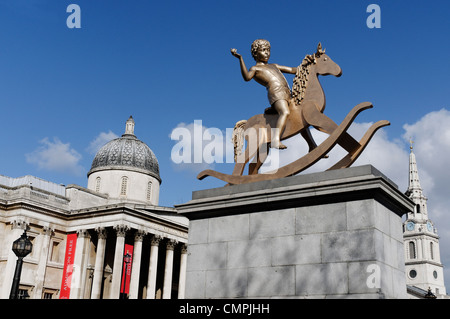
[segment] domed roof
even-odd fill
[[[153,176],[161,182],[161,179],[159,175],[159,165],[156,157],[152,150],[143,142],[138,139],[134,134],[134,119],[130,116],[126,123],[126,130],[122,137],[112,140],[103,146],[97,153],[92,163],[88,176],[97,171],[116,169],[123,170],[127,170],[139,172]]]

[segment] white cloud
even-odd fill
[[[450,157],[450,111],[443,109],[442,110],[429,113],[414,124],[407,124],[403,127],[405,131],[403,138],[408,141],[410,137],[414,141],[413,146],[416,157],[421,185],[425,194],[429,199],[429,206],[439,205],[443,208],[446,207],[447,212],[440,210],[430,213],[434,216],[447,216],[450,223],[450,206],[449,189],[450,171],[448,161]]]
[[[414,141],[413,146],[418,164],[419,172],[422,186],[427,192],[444,197],[448,197],[448,188],[446,188],[450,179],[450,171],[448,167],[448,161],[450,154],[450,111],[443,109],[442,110],[429,113],[414,124],[405,124],[403,127],[405,131],[403,138],[408,141],[410,137]]]
[[[418,166],[421,185],[425,195],[428,199],[428,207],[429,217],[434,223],[437,228],[440,239],[440,246],[441,260],[444,266],[446,285],[450,292],[450,191],[450,171],[448,162],[450,157],[450,111],[444,109],[428,113],[415,123],[403,125],[404,132],[400,137],[388,138],[389,127],[377,131],[364,151],[353,166],[371,164],[398,185],[400,191],[405,192],[408,186],[409,158],[409,141],[411,137],[414,141],[414,151]],[[304,155],[308,152],[307,144],[299,134],[283,142],[289,149],[280,151],[271,148],[270,152],[280,152],[279,165],[283,166]],[[192,152],[189,156],[193,163],[193,152],[203,152],[205,144],[211,142],[194,143],[194,131],[202,137],[207,128],[196,123],[186,124],[182,123],[177,127],[190,134],[188,139]],[[348,152],[337,146],[330,151],[328,159],[322,159],[303,173],[323,171],[329,168]],[[348,131],[355,139],[359,140],[372,123],[353,123]],[[203,169],[212,168],[213,164],[202,163],[188,164],[183,163],[178,166],[184,169],[192,169],[198,172]],[[312,128],[311,132],[317,144],[322,142],[329,136]],[[222,142],[217,144],[224,148],[225,143],[230,143],[228,135]]]
[[[114,133],[110,130],[106,133],[107,132],[102,132],[92,141],[91,142],[87,149],[88,152],[95,155],[98,152],[100,148],[110,141],[114,139],[120,137]]]
[[[405,191],[407,186],[408,174],[408,154],[404,149],[402,141],[398,140],[390,141],[384,129],[380,129],[375,134],[364,151],[352,166],[358,166],[368,164],[372,165],[397,184],[401,191]],[[308,151],[308,147],[305,141],[299,134],[283,142],[289,148],[281,151],[271,149],[270,152],[279,152],[280,162],[281,167],[305,155]],[[300,174],[325,171],[348,153],[338,145],[329,152],[328,158],[321,159],[311,167]],[[357,140],[360,139],[373,123],[353,123],[347,132]],[[311,128],[312,135],[317,145],[324,141],[328,135]],[[405,167],[405,170],[399,170],[398,167]]]
[[[390,139],[387,134],[389,128],[378,130],[365,150],[352,166],[370,164],[379,170],[398,185],[400,191],[405,192],[408,186],[409,160],[409,143],[411,137],[414,141],[413,146],[416,158],[421,185],[425,195],[428,199],[428,216],[434,223],[437,228],[440,239],[440,246],[441,260],[444,265],[444,277],[448,291],[450,291],[450,190],[450,170],[449,166],[450,150],[450,111],[444,109],[428,113],[415,123],[403,125],[404,133],[399,138]],[[282,166],[306,154],[308,150],[307,145],[301,136],[297,135],[283,143],[288,146],[287,150],[281,151],[280,164]],[[347,153],[337,145],[330,153],[328,159],[323,159],[302,173],[324,171]],[[349,133],[356,139],[359,140],[372,123],[353,123],[349,129]],[[328,135],[312,129],[311,132],[317,144],[323,142]]]
[[[188,170],[197,173],[206,169],[213,169],[215,163],[233,163],[233,146],[231,142],[231,133],[232,129],[228,129],[224,132],[217,128],[204,127],[201,120],[196,120],[190,124],[182,123],[178,124],[176,128],[172,130],[170,137],[175,143],[171,152],[171,159],[177,169],[182,170]]]
[[[425,195],[428,199],[428,215],[437,228],[440,239],[441,260],[445,267],[444,269],[447,289],[450,292],[450,195],[450,171],[449,167],[450,149],[450,111],[442,108],[441,110],[428,113],[415,123],[411,124],[407,124],[403,126],[405,132],[403,135],[404,141],[409,141],[410,137],[414,141],[413,148],[416,157],[420,182]]]
[[[381,129],[375,133],[375,134],[361,155],[353,165],[354,166],[369,164],[376,168],[397,184],[400,191],[405,192],[408,186],[409,156],[407,151],[405,148],[405,143],[399,139],[389,140],[387,133],[387,129]],[[349,131],[354,137],[360,137],[368,130],[372,123],[366,123],[360,124],[356,123]]]
[[[387,134],[389,127],[377,131],[364,151],[358,159],[352,166],[370,164],[379,170],[396,184],[401,192],[405,192],[408,186],[409,160],[409,141],[412,137],[418,167],[421,185],[425,195],[428,199],[428,209],[429,217],[434,223],[437,228],[440,239],[441,260],[444,265],[445,278],[447,288],[450,292],[450,193],[450,170],[449,166],[450,150],[450,111],[443,109],[442,110],[428,113],[415,123],[403,125],[404,133],[401,137],[389,138]],[[299,134],[283,142],[289,148],[281,151],[271,149],[270,153],[279,152],[279,165],[283,166],[299,158],[308,152],[307,144]],[[326,170],[348,153],[338,146],[330,151],[328,159],[322,159],[301,174]],[[353,123],[348,131],[355,139],[359,140],[372,123]],[[329,136],[312,128],[311,132],[318,145]],[[263,172],[267,171],[264,165],[261,170]]]
[[[78,164],[82,157],[77,151],[70,147],[70,143],[62,143],[58,138],[54,138],[51,142],[47,137],[38,142],[42,145],[34,151],[25,155],[28,163],[35,164],[41,169],[50,171],[66,173],[78,176],[82,175],[84,171],[84,168]]]

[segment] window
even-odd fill
[[[100,192],[100,187],[101,179],[102,178],[98,177],[96,179],[95,191],[98,192]]]
[[[150,201],[151,199],[152,183],[151,181],[148,182],[147,193],[147,200]]]
[[[50,261],[57,262],[59,262],[60,252],[60,242],[54,241],[52,243],[52,248],[50,257]]]
[[[420,204],[416,204],[416,213],[419,214],[421,213]]]
[[[434,258],[433,243],[434,242],[430,242],[430,256],[433,261]]]
[[[414,259],[416,258],[415,243],[412,241],[410,241],[408,246],[409,248],[409,257],[410,259]]]
[[[45,288],[44,289],[42,293],[42,299],[54,299],[55,294],[56,296],[57,291],[53,289],[49,289]]]
[[[53,299],[53,294],[49,292],[44,292],[43,294],[43,298],[41,299]]]
[[[125,175],[123,178],[122,176],[121,184],[121,188],[120,195],[126,195],[127,193],[127,185],[128,179]]]

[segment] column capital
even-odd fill
[[[77,238],[89,238],[90,236],[88,230],[84,229],[79,229],[75,232],[77,233]]]
[[[163,239],[162,236],[158,235],[154,235],[151,240],[151,246],[159,246],[160,241]]]
[[[173,239],[169,239],[166,244],[166,249],[169,250],[174,250],[175,247],[178,242],[179,241],[177,241]]]
[[[143,241],[144,236],[148,233],[147,232],[143,230],[137,230],[134,237],[135,241]]]
[[[14,219],[12,223],[12,229],[20,229],[25,230],[29,229],[29,223],[26,222],[26,221],[19,219]]]
[[[54,228],[53,228],[49,226],[44,226],[42,230],[42,233],[46,236],[53,236],[54,234]]]
[[[113,227],[116,231],[117,237],[125,237],[126,233],[126,232],[130,230],[130,227],[128,225],[120,224]]]
[[[100,239],[106,239],[107,237],[107,233],[106,228],[102,227],[98,227],[96,228],[95,229],[96,233],[97,232],[99,240]]]
[[[188,247],[186,243],[182,243],[181,246],[181,254],[187,254],[188,248]]]

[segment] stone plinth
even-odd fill
[[[359,167],[290,177],[281,179],[194,192],[192,200],[185,204],[177,206],[178,212],[190,219],[185,298],[406,298],[405,268],[401,216],[405,213],[413,210],[414,204],[398,190],[397,186],[373,167],[369,165]]]

